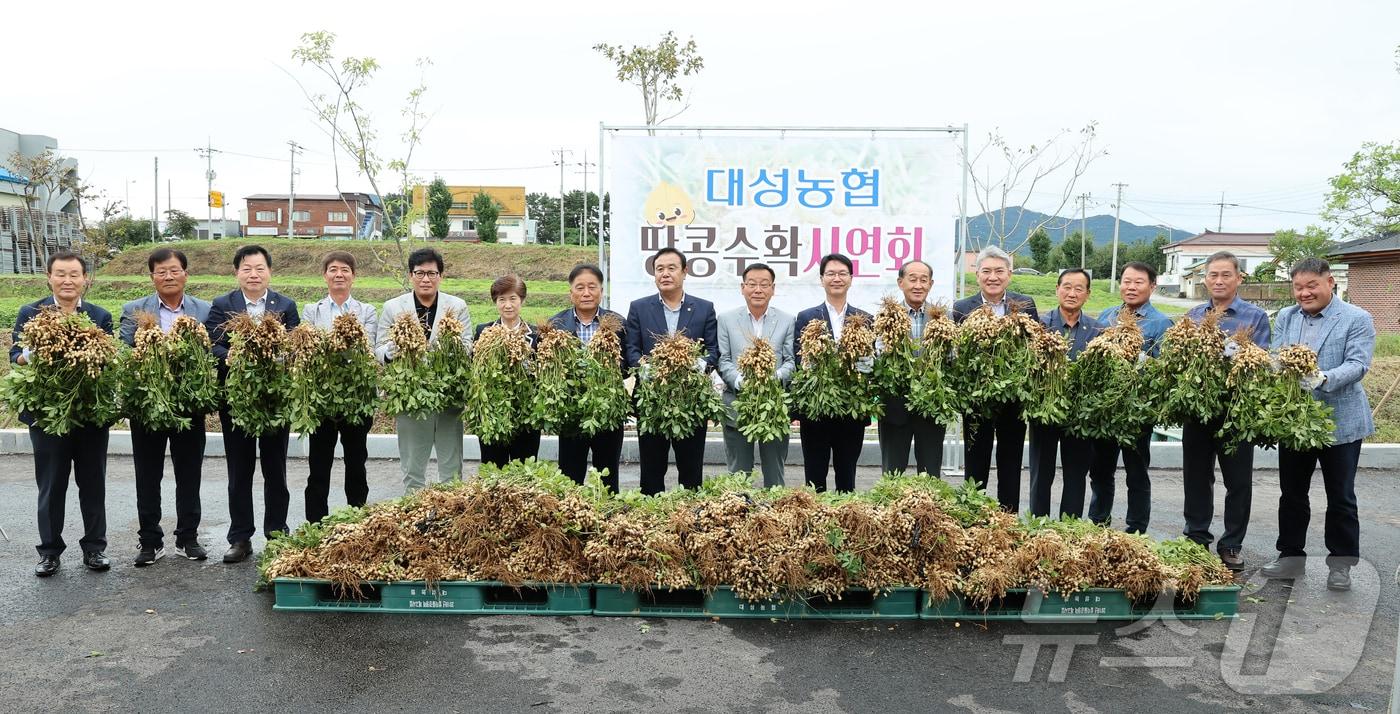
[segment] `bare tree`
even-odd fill
[[[633,46],[629,51],[621,45],[595,44],[593,48],[617,66],[616,77],[618,81],[636,85],[642,93],[646,125],[653,126],[676,117],[690,107],[688,92],[677,83],[677,78],[697,74],[705,65],[693,37],[684,46],[679,43],[673,31],[668,31],[654,47]],[[658,118],[660,100],[684,105],[666,117]]]
[[[997,131],[992,132],[985,143],[968,157],[973,197],[982,214],[986,216],[990,227],[987,244],[994,244],[1012,253],[1019,251],[1036,231],[1046,228],[1073,199],[1078,181],[1094,161],[1106,155],[1108,151],[1095,147],[1097,123],[1091,121],[1078,131],[1063,129],[1042,142],[1024,147],[1015,147]],[[1026,221],[1024,208],[1034,195],[1052,195],[1051,203],[1054,207],[1040,221]]]
[[[426,57],[415,62],[420,72],[419,83],[408,92],[405,104],[399,112],[408,121],[408,128],[400,135],[402,158],[385,159],[379,145],[380,138],[369,111],[356,100],[359,94],[370,82],[381,65],[372,57],[338,57],[335,53],[335,33],[321,31],[302,34],[301,45],[292,51],[293,58],[317,71],[332,87],[329,93],[313,93],[297,81],[330,141],[337,194],[341,194],[339,156],[343,150],[353,160],[356,173],[365,177],[373,190],[384,202],[385,234],[393,240],[395,259],[372,247],[377,260],[395,274],[407,288],[405,266],[407,252],[404,243],[410,239],[410,227],[416,214],[404,206],[389,204],[410,201],[411,176],[410,167],[414,151],[420,142],[429,117],[421,109],[422,99],[427,90],[425,75],[431,61]],[[385,171],[398,173],[400,193],[392,200],[379,188]],[[345,200],[347,209],[353,216],[355,209]]]

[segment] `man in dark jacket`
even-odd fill
[[[997,497],[1002,509],[1014,513],[1019,510],[1022,458],[1027,426],[1021,415],[1021,403],[985,404],[981,413],[964,415],[965,475],[985,488],[989,481],[993,443],[995,438],[998,480]],[[976,265],[979,293],[954,303],[953,320],[960,323],[973,311],[987,304],[998,317],[1020,310],[1035,319],[1039,317],[1032,297],[1007,290],[1011,279],[1012,257],[996,246],[989,246],[978,253]]]
[[[223,557],[225,564],[245,561],[252,553],[251,538],[255,531],[252,492],[253,476],[260,452],[264,487],[264,536],[280,531],[286,533],[289,496],[286,480],[286,458],[290,429],[286,426],[255,436],[247,433],[233,423],[226,405],[219,411],[229,478],[228,489],[230,516],[228,539],[230,547]],[[226,323],[237,314],[245,312],[255,319],[261,319],[264,314],[275,314],[287,329],[292,329],[301,322],[295,301],[268,288],[271,272],[270,254],[260,245],[246,245],[237,249],[233,259],[234,275],[240,287],[213,301],[206,323],[218,364],[221,383],[226,379],[229,338]]]
[[[590,453],[593,467],[604,472],[603,483],[615,493],[619,490],[620,457],[623,441],[623,429],[620,424],[616,429],[602,430],[589,437],[578,434],[559,434],[558,460],[560,469],[576,483],[582,484],[586,476]],[[549,319],[555,327],[572,333],[586,346],[601,328],[603,317],[612,316],[622,326],[624,318],[622,314],[600,307],[604,275],[598,265],[580,264],[573,269],[568,277],[572,307],[561,311]],[[620,356],[619,369],[626,372],[626,354]],[[626,344],[625,333],[620,336],[622,344]]]

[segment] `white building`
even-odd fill
[[[1259,265],[1273,261],[1274,257],[1268,247],[1274,233],[1219,233],[1207,231],[1203,233],[1163,246],[1162,251],[1166,258],[1166,268],[1158,278],[1158,290],[1171,295],[1182,294],[1192,298],[1195,286],[1201,283],[1201,269],[1206,258],[1217,252],[1228,251],[1243,261],[1246,274],[1251,274]]]

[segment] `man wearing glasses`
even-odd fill
[[[746,305],[724,313],[718,319],[719,371],[725,386],[722,396],[725,407],[723,419],[723,435],[729,472],[751,472],[753,468],[755,443],[747,440],[738,429],[733,403],[743,386],[743,379],[738,368],[738,359],[755,339],[765,339],[773,348],[777,359],[774,377],[785,386],[791,378],[795,367],[793,352],[793,316],[769,305],[774,293],[775,272],[764,263],[754,263],[745,268],[740,286]],[[784,466],[790,443],[790,434],[784,434],[781,438],[757,444],[765,488],[784,485]]]
[[[191,423],[186,429],[151,430],[134,418],[130,422],[139,527],[138,553],[133,564],[137,567],[150,566],[165,555],[161,524],[161,482],[163,478],[166,448],[168,442],[175,482],[176,527],[174,533],[177,553],[191,560],[206,560],[208,551],[198,542],[198,530],[201,518],[200,484],[206,440],[204,414],[187,414]],[[182,251],[161,248],[149,253],[148,265],[155,293],[124,304],[120,320],[120,340],[133,347],[138,315],[145,313],[156,316],[163,332],[169,332],[177,318],[187,315],[203,324],[212,308],[209,302],[185,294],[188,261]]]
[[[1014,514],[1019,510],[1022,458],[1027,425],[1021,417],[1021,405],[1017,403],[983,405],[983,413],[964,415],[965,453],[966,476],[985,489],[989,481],[993,444],[995,438],[998,480],[997,497],[1003,510]],[[989,305],[995,314],[1003,317],[1017,310],[1025,312],[1035,319],[1039,317],[1032,297],[1007,290],[1011,280],[1012,257],[997,246],[988,246],[977,255],[976,276],[980,289],[978,294],[954,303],[953,321],[961,323],[970,313],[984,305]]]
[[[470,349],[472,326],[467,305],[463,299],[438,291],[446,264],[440,252],[431,248],[420,248],[409,255],[408,263],[413,291],[387,301],[380,312],[377,328],[376,355],[384,363],[396,358],[397,348],[390,338],[391,326],[400,314],[415,314],[430,343],[437,341],[440,318],[446,314],[454,315],[463,325],[462,341]],[[426,468],[429,457],[436,451],[439,479],[444,482],[457,478],[461,473],[464,432],[461,409],[453,408],[437,413],[396,416],[396,428],[401,470],[406,493],[426,487]]]

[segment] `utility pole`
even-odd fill
[[[1087,232],[1086,227],[1086,222],[1087,202],[1091,196],[1087,192],[1080,195],[1079,199],[1081,206],[1081,229],[1080,233],[1081,247],[1081,255],[1080,268],[1084,268],[1086,261]]]
[[[219,150],[212,149],[212,139],[207,139],[207,146],[204,148],[196,148],[195,151],[203,156],[207,162],[206,178],[207,182],[207,192],[206,196],[207,212],[207,237],[212,240],[214,236],[212,221],[212,182],[216,176],[212,168],[212,154]]]
[[[1119,227],[1123,189],[1127,186],[1123,183],[1111,184],[1117,188],[1117,198],[1114,205],[1115,211],[1115,216],[1111,268],[1109,279],[1110,289],[1116,289],[1117,263],[1119,240]]]
[[[295,161],[296,154],[301,153],[302,147],[293,140],[289,140],[287,143],[290,148],[290,155],[291,159],[288,213],[288,238],[294,238],[294,222],[295,224],[294,211],[295,179],[296,174]]]
[[[1225,203],[1225,192],[1221,191],[1221,201],[1215,204],[1215,205],[1219,206],[1217,233],[1224,231],[1223,230],[1223,211],[1225,207],[1237,207],[1239,204],[1229,203]]]
[[[591,172],[589,168],[597,165],[587,161],[587,152],[585,151],[583,155],[583,161],[577,165],[583,168],[580,172],[583,176],[583,204],[581,236],[580,241],[580,246],[586,245],[588,212],[588,176]]]
[[[551,152],[557,155],[556,165],[560,166],[560,192],[559,207],[560,211],[559,232],[558,240],[560,245],[564,244],[565,221],[564,200],[564,179],[565,155],[573,152],[562,147],[561,148]]]
[[[158,209],[159,184],[158,180],[159,176],[158,161],[158,157],[154,157],[154,177],[153,184],[154,192],[152,222],[152,242],[157,241],[158,219],[159,212]]]

